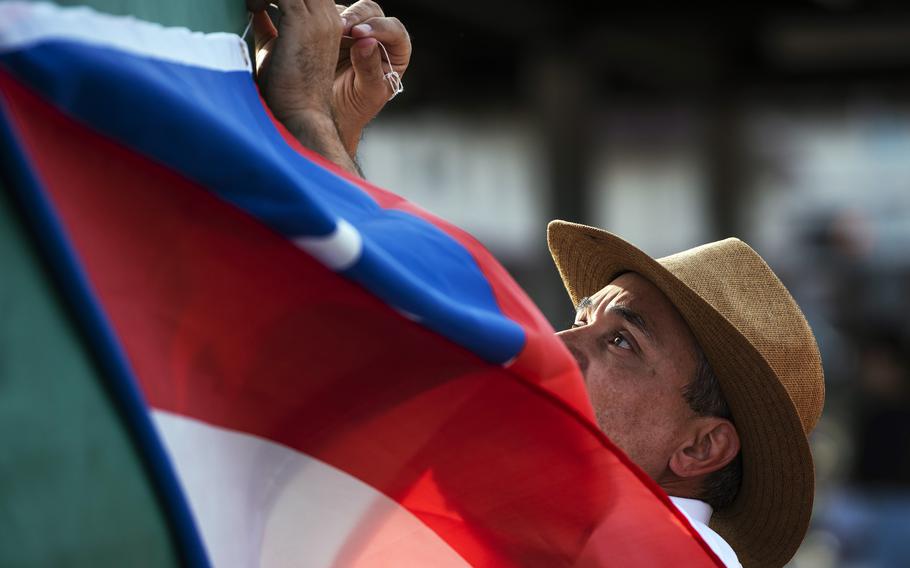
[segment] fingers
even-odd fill
[[[323,22],[329,22],[339,30],[339,35],[341,35],[341,19],[337,10],[337,6],[333,0],[296,0],[297,3],[303,5],[309,17],[316,17],[322,19]]]
[[[328,6],[328,0],[245,0],[248,11],[255,13],[266,10],[271,3],[277,5],[281,12],[286,13],[303,12],[317,12],[325,10]],[[340,14],[346,7],[340,5],[336,5],[336,11]]]
[[[358,40],[366,38],[374,38],[382,43],[388,52],[392,64],[399,72],[403,71],[399,67],[406,67],[409,61],[411,53],[411,44],[408,32],[404,26],[396,17],[376,17],[351,27],[351,35]]]
[[[355,74],[355,88],[361,92],[372,92],[376,90],[375,86],[384,82],[384,75],[381,60],[381,56],[377,40],[369,38],[357,41],[351,49],[350,55]]]
[[[279,33],[283,33],[283,30],[314,29],[326,30],[330,28],[338,30],[340,37],[341,25],[341,19],[333,0],[272,0],[278,4],[281,17],[278,23]]]
[[[317,16],[327,14],[329,9],[331,9],[331,15],[337,16],[337,12],[331,8],[335,3],[328,0],[271,0],[272,3],[277,4],[282,14],[296,18],[307,16]]]
[[[306,11],[306,4],[304,0],[271,0],[270,3],[277,4],[281,13],[284,14],[292,14]]]
[[[377,3],[372,0],[360,0],[343,10],[340,14],[344,22],[344,33],[348,35],[352,27],[373,18],[385,16],[383,10]]]

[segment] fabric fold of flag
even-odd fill
[[[0,2],[0,117],[18,156],[15,192],[51,212],[36,229],[58,231],[87,282],[86,298],[106,320],[177,473],[210,560],[216,566],[340,566],[357,565],[546,566],[575,564],[716,566],[716,558],[658,488],[596,428],[577,367],[540,312],[489,253],[469,235],[388,192],[347,175],[299,145],[267,112],[252,78],[246,45],[235,34],[199,34],[124,18],[30,2]]]

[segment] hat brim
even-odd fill
[[[768,363],[756,349],[727,319],[659,262],[616,235],[593,227],[562,221],[552,221],[548,227],[548,241],[551,253],[574,305],[597,292],[621,273],[635,272],[652,282],[669,298],[688,324],[717,376],[724,395],[731,409],[742,447],[743,477],[739,492],[731,507],[713,513],[711,525],[735,550],[743,566],[782,566],[791,559],[802,541],[809,524],[814,496],[814,467],[808,441],[793,401]]]

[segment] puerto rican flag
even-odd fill
[[[395,195],[345,174],[299,145],[270,114],[254,85],[247,46],[236,34],[199,34],[91,11],[29,2],[0,2],[0,139],[5,177],[84,330],[139,444],[187,565],[246,566],[717,566],[718,561],[664,494],[596,428],[580,374],[546,320],[494,258],[472,237]]]

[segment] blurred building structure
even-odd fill
[[[410,28],[415,52],[405,80],[406,90],[368,130],[360,154],[367,177],[473,232],[499,255],[558,328],[569,324],[573,313],[546,250],[545,222],[556,217],[597,225],[620,234],[656,256],[732,235],[741,236],[765,257],[797,297],[818,336],[827,374],[828,404],[814,440],[819,482],[813,529],[792,566],[910,566],[910,178],[910,3],[884,0],[805,0],[752,3],[548,3],[538,0],[445,4],[428,0],[384,0],[381,5]]]

